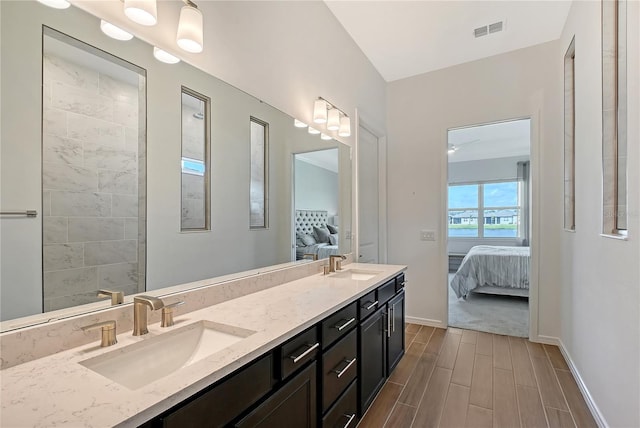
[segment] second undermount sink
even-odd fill
[[[370,279],[382,272],[380,271],[375,271],[360,269],[350,269],[346,270],[340,271],[330,275],[335,278],[340,278],[353,280],[360,281],[365,281]]]
[[[172,331],[149,338],[123,348],[89,359],[79,362],[84,366],[105,377],[133,390],[137,389],[205,358],[234,344],[255,333],[254,331],[224,324],[207,321],[200,321]]]

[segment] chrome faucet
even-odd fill
[[[346,260],[346,256],[342,255],[330,255],[329,258],[329,272],[335,272],[341,270],[342,270],[341,265],[342,260]]]
[[[147,314],[147,306],[153,310],[157,310],[164,307],[164,303],[161,299],[150,296],[142,295],[134,297],[134,320],[133,335],[136,336],[143,335],[148,333],[147,322],[148,321]]]

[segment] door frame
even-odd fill
[[[527,119],[530,120],[530,183],[531,188],[530,195],[531,200],[530,209],[530,241],[529,245],[531,253],[529,283],[529,340],[538,340],[539,300],[539,233],[540,211],[539,187],[540,179],[539,175],[540,143],[540,114],[537,109],[534,113],[496,120],[476,123],[450,126],[444,128],[443,135],[443,147],[448,147],[448,130]],[[441,279],[446,285],[446,292],[444,296],[444,322],[445,328],[449,326],[449,309],[448,298],[451,291],[448,282],[449,267],[448,262],[448,174],[449,166],[447,150],[443,150],[441,184],[442,188],[441,205],[444,209],[441,222],[440,234],[442,235],[440,252],[442,256],[441,265]]]
[[[359,256],[359,222],[360,216],[358,179],[360,166],[359,159],[360,128],[361,126],[378,138],[378,191],[379,195],[378,202],[378,263],[383,264],[387,263],[388,252],[387,211],[387,137],[385,132],[380,127],[376,126],[374,121],[358,109],[356,109],[355,116],[355,144],[353,152],[353,175],[352,186],[353,192],[354,232],[352,235],[352,250],[354,262],[358,262]]]

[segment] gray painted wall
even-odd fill
[[[328,211],[328,218],[331,223],[332,217],[338,214],[338,197],[339,193],[338,180],[338,174],[303,161],[295,159],[295,180],[294,184],[295,190],[295,209],[324,210]]]

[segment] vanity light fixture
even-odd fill
[[[338,135],[342,137],[348,137],[351,135],[350,118],[345,115],[341,117],[340,122],[340,126],[338,131]]]
[[[133,39],[133,35],[110,23],[104,20],[101,20],[100,27],[103,33],[112,38],[118,40],[125,41]]]
[[[294,126],[298,128],[304,128],[308,125],[303,122],[298,120],[299,119],[294,119]]]
[[[127,17],[137,23],[146,26],[154,26],[157,22],[157,5],[156,0],[124,0],[124,12]]]
[[[449,144],[448,147],[448,154],[452,154],[455,153],[458,149],[455,145],[451,144]]]
[[[313,123],[323,124],[327,122],[327,103],[323,98],[319,98],[314,102],[313,119]]]
[[[338,131],[338,135],[341,137],[349,137],[351,134],[351,129],[350,118],[340,109],[322,97],[318,97],[318,99],[314,102],[313,119],[315,123],[326,123],[326,129],[329,131]]]
[[[327,129],[332,131],[336,131],[339,129],[340,125],[340,112],[337,108],[333,108],[328,111],[327,128]]]
[[[199,53],[203,51],[203,17],[202,13],[197,7],[197,5],[189,0],[184,0],[185,6],[182,7],[179,20],[176,40],[179,47],[187,52],[194,53]]]
[[[332,140],[332,137],[329,135],[322,133],[321,134],[321,139],[324,140]]]
[[[65,9],[69,7],[70,7],[70,3],[66,0],[36,0],[40,3],[49,7],[57,9]]]
[[[159,48],[155,47],[153,49],[153,54],[156,59],[162,62],[169,64],[175,64],[181,61],[180,60],[180,59]]]
[[[320,131],[310,126],[308,128],[308,133],[314,135],[320,134]]]

